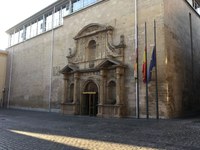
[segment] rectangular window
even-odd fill
[[[46,30],[48,30],[52,29],[52,14],[50,15],[46,18]]]
[[[14,44],[17,44],[19,41],[18,42],[19,38],[19,32],[16,32],[14,35]]]
[[[74,12],[78,10],[79,10],[84,7],[84,1],[82,0],[73,0],[72,3],[72,11]]]
[[[55,12],[52,16],[52,14],[54,10],[49,10],[44,14],[42,14],[28,23],[31,23],[27,25],[28,22],[22,25],[23,26],[18,26],[16,31],[15,33],[11,33],[15,31],[12,31],[10,34],[10,45],[13,45],[35,36],[44,32],[52,29],[53,28],[63,24],[63,17],[68,15],[71,13],[75,12],[100,1],[103,1],[101,0],[68,0],[64,2],[63,1],[62,5],[57,6],[53,7],[55,8]],[[198,3],[194,3],[197,1],[193,0],[188,0],[188,1],[196,10],[196,11],[200,13],[200,8]]]
[[[188,4],[189,2],[191,6],[195,9],[198,14],[200,14],[200,3],[198,2],[196,1],[198,0],[187,0],[188,2]]]
[[[79,10],[85,7],[95,3],[100,0],[72,0],[72,12],[78,11]]]
[[[60,25],[60,12],[58,11],[54,13],[54,27],[56,27]]]
[[[97,0],[84,0],[84,7],[92,4],[97,2]]]
[[[19,35],[20,33],[19,38],[19,42],[22,42],[24,38],[24,33],[25,35],[23,28],[21,31],[20,29]]]
[[[71,3],[67,2],[66,5],[65,4],[62,8],[62,17],[67,15],[70,14],[71,10],[70,12],[71,7],[70,9],[70,4]]]
[[[11,46],[14,45],[14,34],[12,34],[11,37]]]
[[[31,27],[29,26],[27,26],[26,29],[26,39],[29,39],[30,37],[30,33],[31,29],[30,31]]]
[[[199,15],[200,13],[200,4],[195,0],[193,0],[193,6],[195,10],[196,10]]]
[[[33,37],[37,35],[37,22],[36,22],[32,24],[31,29],[31,37]]]
[[[39,20],[38,23],[38,28],[36,29],[38,29],[37,33],[40,34],[43,32],[43,20]]]
[[[200,14],[200,8],[198,8],[197,10],[196,8],[197,13]]]

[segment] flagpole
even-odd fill
[[[136,87],[136,116],[138,120],[140,118],[139,101],[139,73],[138,64],[139,66],[138,61],[138,31],[137,16],[137,0],[135,0],[135,47],[136,63],[136,68],[137,68],[136,72],[137,70],[136,75],[136,79],[135,77],[136,83],[135,81]]]
[[[156,38],[156,22],[154,19],[154,39],[155,53],[155,65],[156,63],[155,67],[155,71],[156,85],[156,119],[159,119],[159,108],[158,93],[158,86],[157,71],[157,47],[156,43],[157,45]]]
[[[136,42],[137,47],[136,52],[137,50],[137,88],[136,86],[137,90],[137,104],[138,108],[137,112],[137,116],[138,120],[140,117],[140,113],[139,100],[139,65],[138,61],[139,63],[139,58],[138,45],[138,24],[137,26],[137,38],[136,36],[137,40],[137,44]]]
[[[148,99],[148,86],[147,71],[148,66],[147,63],[147,25],[145,21],[145,59],[146,65],[145,63],[146,67],[145,66],[146,71],[145,74],[146,72],[146,118],[149,119],[149,109],[148,102],[149,104]]]

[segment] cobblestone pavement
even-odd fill
[[[154,149],[180,149],[191,150],[200,149],[200,118],[197,117],[192,119],[158,120],[149,119],[151,120],[139,119],[139,120],[130,118],[126,119],[103,118],[99,118],[83,116],[67,116],[60,114],[53,113],[37,112],[17,110],[4,110],[0,109],[0,150],[78,150],[82,149],[111,150]]]

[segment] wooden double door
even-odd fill
[[[82,93],[83,95],[82,112],[83,115],[96,116],[98,112],[98,89],[95,83],[91,82],[89,83],[88,84],[85,89],[85,92]]]

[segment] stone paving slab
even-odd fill
[[[0,150],[80,150],[84,149],[95,150],[115,150],[160,149],[168,149],[177,150],[181,149],[190,150],[188,149],[196,150],[200,150],[200,117],[189,119],[159,120],[149,119],[150,120],[128,118],[124,119],[108,118],[100,118],[84,116],[68,116],[54,113],[38,112],[18,110],[9,109],[11,110],[0,109]]]

